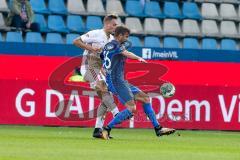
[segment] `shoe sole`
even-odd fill
[[[97,132],[99,133],[93,133],[92,137],[95,138],[102,138],[102,132]]]
[[[176,130],[170,130],[166,132],[160,134],[159,136],[168,135],[172,134],[176,132]]]
[[[103,132],[102,130],[102,138],[105,140],[109,140],[108,132],[104,130]]]

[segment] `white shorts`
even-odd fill
[[[84,80],[88,81],[90,84],[90,88],[95,89],[96,85],[96,84],[98,81],[102,81],[106,82],[106,78],[105,77],[99,69],[92,69],[87,67],[87,65],[81,65],[81,73],[84,78]]]

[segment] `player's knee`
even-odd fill
[[[102,99],[102,101],[107,107],[108,108],[111,110],[115,108],[116,107],[117,107],[114,101],[114,99],[110,93],[109,92],[105,92],[107,93],[103,94]]]
[[[144,103],[150,103],[150,97],[148,95],[144,97],[143,100]]]
[[[133,114],[136,113],[136,105],[134,106],[130,106],[127,108],[131,111],[129,112],[132,112]]]
[[[150,103],[150,97],[147,95],[143,95],[145,96],[142,96],[139,100],[143,102],[144,103]]]
[[[104,93],[108,91],[106,84],[102,81],[97,81],[96,84],[95,88],[96,90],[101,92]]]
[[[134,101],[130,101],[126,103],[127,108],[131,111],[129,112],[135,113],[136,111],[136,105]]]

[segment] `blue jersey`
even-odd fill
[[[105,45],[103,53],[103,66],[105,70],[107,75],[106,77],[107,79],[111,77],[111,80],[115,82],[122,81],[124,81],[124,66],[126,58],[122,53],[125,49],[125,46],[120,44],[120,43],[115,40],[112,41]]]
[[[127,42],[120,44],[115,40],[112,41],[105,45],[104,50],[102,55],[103,61],[103,66],[106,71],[106,81],[109,91],[110,91],[116,95],[117,95],[122,104],[124,104],[129,101],[134,99],[134,95],[142,91],[138,88],[128,83],[124,78],[124,67],[126,58],[122,53],[124,50],[130,47],[131,43]]]

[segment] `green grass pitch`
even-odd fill
[[[91,136],[92,132],[92,128],[79,128],[57,127],[7,126],[0,126],[0,160],[85,160],[129,160],[189,160],[240,160],[240,132],[208,131],[179,131],[182,135],[177,137],[177,134],[158,138],[154,134],[153,130],[149,129],[114,129],[112,133],[115,139],[106,141],[105,140],[93,139]]]

